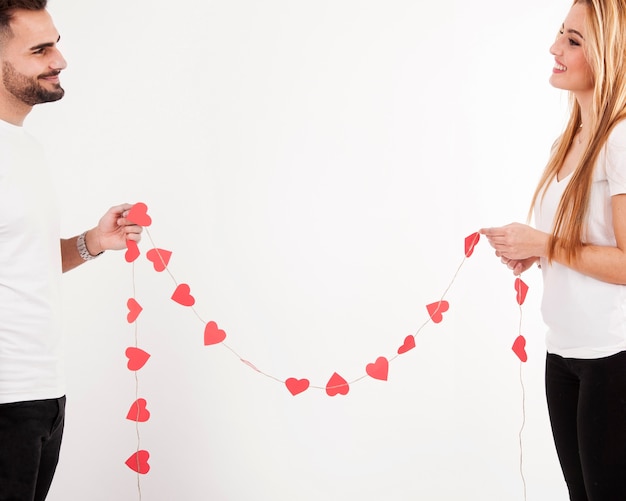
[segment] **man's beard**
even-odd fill
[[[2,68],[2,78],[5,88],[14,96],[26,104],[30,106],[43,103],[56,101],[61,99],[66,91],[57,83],[53,90],[48,90],[42,87],[38,81],[38,78],[50,76],[57,74],[59,72],[51,72],[31,78],[17,72],[12,64],[5,61]]]

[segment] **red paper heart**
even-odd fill
[[[516,278],[515,282],[516,298],[518,304],[521,305],[524,303],[529,287],[519,278]]]
[[[477,232],[470,235],[465,238],[465,256],[469,258],[473,253],[474,249],[480,238],[480,234]]]
[[[209,321],[205,327],[204,334],[204,345],[211,345],[221,343],[226,338],[226,334],[224,330],[219,329],[215,321]]]
[[[152,262],[154,267],[155,271],[160,272],[165,270],[169,262],[172,252],[167,250],[155,248],[150,250],[146,254],[147,259]]]
[[[137,318],[143,309],[141,305],[133,298],[129,298],[127,302],[127,307],[129,311],[127,315],[127,323],[134,323]]]
[[[127,215],[126,219],[135,224],[142,226],[150,226],[152,221],[150,216],[147,213],[147,208],[146,204],[140,202],[135,204],[130,210]]]
[[[143,350],[135,347],[128,347],[125,353],[128,360],[127,366],[129,370],[134,371],[140,370],[145,364],[147,362],[151,355]]]
[[[148,421],[150,417],[150,413],[146,407],[146,399],[140,398],[135,401],[131,406],[129,411],[127,415],[127,419],[133,421],[140,422],[144,422]]]
[[[526,342],[525,338],[521,335],[519,335],[514,342],[512,349],[513,351],[523,363],[527,361],[527,354],[525,350]]]
[[[331,397],[339,394],[343,395],[347,395],[349,391],[349,385],[345,379],[335,372],[328,382],[326,388],[326,393]]]
[[[171,299],[180,304],[184,306],[193,306],[195,303],[195,299],[190,293],[190,287],[186,284],[181,284],[176,287]]]
[[[387,381],[388,375],[389,364],[388,360],[384,357],[378,357],[375,363],[371,363],[366,366],[366,373],[372,378],[380,380]]]
[[[415,348],[416,344],[415,343],[415,339],[414,335],[410,335],[405,338],[403,345],[398,348],[397,352],[398,354],[402,354],[407,352],[412,349]]]
[[[125,254],[125,260],[129,263],[133,262],[139,257],[140,253],[137,242],[133,240],[126,240],[127,250]]]
[[[290,391],[293,396],[303,392],[309,388],[310,382],[306,379],[302,379],[290,378],[285,381],[286,388]]]
[[[439,323],[442,321],[444,312],[448,311],[449,307],[449,303],[445,300],[441,300],[441,301],[427,305],[427,309],[430,317],[434,323]]]
[[[140,450],[130,456],[125,463],[129,468],[137,473],[141,474],[145,474],[149,472],[150,468],[148,462],[150,455],[148,451],[144,450]]]

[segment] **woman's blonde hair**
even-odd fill
[[[583,124],[590,132],[590,141],[577,166],[559,204],[549,245],[548,259],[553,259],[558,245],[570,260],[575,258],[583,245],[589,196],[593,177],[594,165],[614,126],[626,117],[626,0],[575,0],[573,4],[582,4],[587,8],[585,41],[583,45],[587,61],[591,69],[594,85],[590,116],[591,122]],[[582,123],[581,108],[570,92],[570,117],[563,133],[556,142],[551,156],[532,199],[531,211],[538,199],[544,195],[549,184],[559,171]]]

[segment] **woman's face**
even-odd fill
[[[589,7],[581,3],[573,5],[560,30],[555,42],[550,49],[550,53],[555,56],[555,63],[550,80],[551,85],[559,89],[570,91],[578,95],[593,92],[593,79],[592,72],[585,55],[584,46],[586,42],[585,21]]]

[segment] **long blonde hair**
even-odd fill
[[[564,192],[557,211],[549,244],[548,259],[554,258],[557,247],[563,250],[568,259],[575,259],[583,244],[590,191],[593,177],[594,165],[614,126],[626,117],[626,0],[575,0],[573,4],[582,4],[587,7],[586,26],[585,55],[592,72],[594,87],[589,123],[583,124],[590,132],[590,140]],[[543,197],[549,184],[557,174],[562,165],[582,122],[581,109],[574,96],[570,93],[570,117],[563,133],[555,144],[552,154],[537,187],[532,200],[531,211],[539,197]]]

